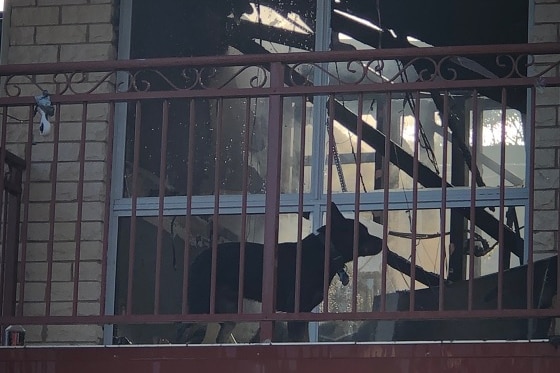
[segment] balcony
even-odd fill
[[[27,343],[187,343],[192,324],[238,322],[227,342],[291,341],[288,325],[308,324],[303,339],[321,342],[431,340],[545,339],[554,329],[560,310],[554,302],[558,287],[558,205],[558,164],[554,162],[557,140],[560,48],[557,44],[405,49],[171,59],[0,66],[2,76],[0,166],[2,229],[2,326],[21,324],[27,329]],[[235,254],[231,263],[236,281],[225,281],[221,253],[226,242],[234,242],[242,253],[250,253],[254,241],[262,258]],[[54,110],[50,132],[41,131],[36,99],[47,91]],[[201,291],[190,282],[208,285],[206,312],[191,312],[189,293]],[[304,238],[320,229],[323,251],[310,257]],[[354,222],[351,234],[341,232],[337,211]],[[320,278],[312,300],[305,297],[304,283]],[[293,265],[282,264],[283,250],[293,250]],[[336,263],[341,239],[349,253]],[[378,241],[360,233],[359,220]],[[208,254],[208,271],[195,259]],[[216,342],[210,330],[201,341]],[[293,241],[292,249],[276,245]],[[247,295],[260,302],[245,302]]]

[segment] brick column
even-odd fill
[[[533,217],[534,225],[534,243],[535,259],[556,252],[558,247],[559,211],[560,161],[560,129],[559,125],[560,113],[560,88],[545,87],[537,91],[535,117],[536,127],[535,144],[535,209]],[[560,42],[560,0],[535,0],[533,23],[530,28],[530,42]],[[536,59],[536,72],[544,66],[548,66],[552,62],[558,61],[559,56],[541,56]],[[558,66],[546,74],[548,76],[559,76],[560,71]]]
[[[24,315],[46,315],[47,295],[48,244],[50,237],[52,180],[56,179],[55,215],[52,254],[52,286],[50,290],[50,307],[48,311],[52,315],[71,315],[74,283],[76,272],[75,264],[77,241],[80,245],[78,300],[78,315],[94,315],[100,313],[101,285],[101,263],[104,216],[107,156],[108,123],[108,104],[88,104],[86,125],[82,126],[82,105],[62,105],[60,110],[58,160],[54,159],[54,132],[42,138],[34,126],[34,138],[37,144],[32,146],[29,221],[27,232],[22,232],[28,240],[26,247],[27,256],[25,275],[25,298],[23,306]],[[9,22],[3,59],[5,63],[14,64],[104,60],[112,60],[116,57],[114,22],[115,0],[7,0],[5,22]],[[48,326],[26,326],[27,332],[26,341],[30,343],[98,343],[103,339],[101,326]],[[7,147],[20,156],[25,157],[27,125],[12,120],[8,125]],[[77,199],[80,164],[78,160],[82,130],[86,138],[83,196],[81,201]],[[37,95],[41,92],[36,85],[23,81],[21,95]],[[27,118],[30,110],[26,108],[10,108],[10,114],[15,118]],[[78,203],[83,203],[81,235],[76,237]],[[39,85],[56,91],[51,77],[37,77]],[[96,74],[90,74],[82,84],[86,86],[95,82]],[[115,90],[110,83],[95,92]],[[56,175],[53,167],[56,163]]]

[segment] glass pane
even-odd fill
[[[300,181],[302,184],[303,188],[301,192],[306,193],[310,192],[311,184],[312,150],[314,131],[313,125],[312,106],[311,102],[305,97],[286,97],[283,101],[283,111],[282,115],[283,121],[282,129],[281,180],[281,193],[300,193]]]
[[[140,103],[139,116],[133,102],[128,105],[125,189],[122,196],[128,197],[133,194],[134,138],[140,138],[136,192],[139,197],[159,195],[160,178],[165,177],[165,195],[186,195],[188,187],[188,174],[192,174],[194,195],[233,194],[242,192],[244,179],[248,178],[247,193],[263,193],[266,168],[268,113],[268,100],[263,98],[226,99],[221,103],[216,99],[168,100],[169,119],[167,126],[166,152],[162,153],[163,100],[147,100]],[[241,1],[207,2],[193,1],[155,2],[133,1],[130,58],[180,57],[283,52],[314,49],[316,1],[312,0],[307,2],[286,1],[275,4],[262,5],[258,2]],[[270,79],[264,67],[235,67],[209,68],[203,67],[193,69],[166,68],[155,71],[139,71],[132,79],[134,89],[151,91],[215,87],[242,88],[269,84]],[[298,191],[299,156],[302,146],[285,145],[283,154],[287,157],[283,164],[284,192],[290,193]],[[301,98],[285,99],[284,110],[286,127],[284,139],[297,141],[300,129]],[[189,161],[189,133],[194,133],[194,146],[193,159]],[[139,136],[135,132],[135,121],[140,117]],[[165,156],[165,170],[160,170],[161,156]],[[308,181],[304,188],[310,188]]]

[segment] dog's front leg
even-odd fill
[[[229,338],[231,337],[232,341],[236,343],[235,339],[233,337],[232,332],[235,327],[236,324],[233,322],[222,322],[224,323],[220,323],[220,329],[218,333],[216,338],[216,342],[222,344],[230,342]]]

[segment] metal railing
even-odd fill
[[[547,106],[560,85],[558,44],[407,49],[171,59],[0,66],[4,94],[0,99],[3,114],[1,151],[10,150],[24,159],[23,195],[16,313],[3,315],[3,324],[156,324],[236,321],[261,323],[261,339],[273,338],[273,321],[366,321],[376,323],[409,320],[499,319],[524,320],[522,335],[542,335],[552,317],[560,317],[560,311],[550,306],[558,284],[558,256],[538,262],[533,238],[536,231],[557,232],[559,227],[535,226],[535,190],[557,191],[557,186],[543,186],[536,172],[536,109]],[[279,263],[278,242],[294,241],[294,284],[303,284],[311,274],[301,263],[308,247],[303,238],[333,217],[332,201],[356,223],[347,245],[353,248],[346,267],[333,262],[333,242],[341,237],[337,226],[326,222],[321,263],[322,286],[317,287],[322,306],[314,312],[302,311],[301,285],[293,288],[293,307],[278,311],[278,270],[288,268]],[[262,244],[262,290],[262,309],[249,311],[243,302],[248,286],[223,292],[219,242],[239,242],[243,254],[250,240]],[[206,250],[211,253],[208,314],[188,313],[189,273],[194,259]],[[52,134],[38,138],[35,94],[48,90],[55,108]],[[359,260],[359,220],[381,239],[380,253]],[[3,257],[15,254],[9,243],[17,236],[2,215]],[[246,258],[234,274],[242,282],[252,273]],[[219,308],[224,299],[236,304],[232,313],[222,313]],[[313,85],[313,75],[318,73],[328,77],[329,84]],[[389,338],[432,338],[397,333],[398,322]],[[345,331],[340,338],[376,338],[374,331],[363,337]],[[9,158],[2,156],[2,173]],[[557,255],[557,244],[547,249]],[[535,326],[526,320],[540,319]]]

